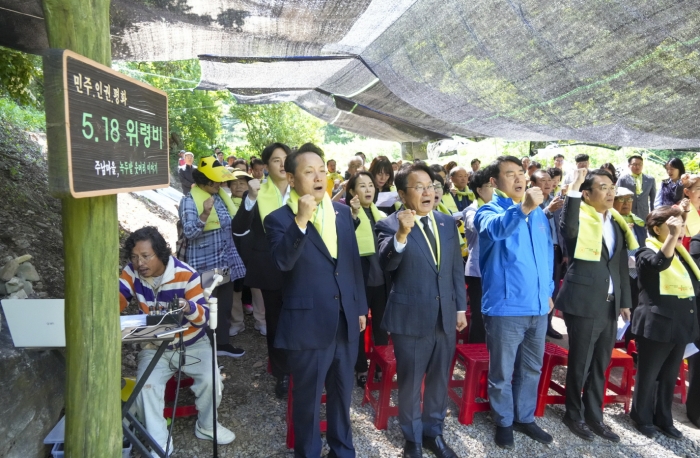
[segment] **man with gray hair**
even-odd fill
[[[194,156],[192,152],[184,152],[184,157],[185,165],[179,168],[178,173],[182,189],[183,194],[188,194],[194,185],[194,180],[192,175],[192,171],[197,168],[193,163],[194,161]]]

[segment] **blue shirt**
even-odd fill
[[[189,193],[180,201],[179,214],[187,244],[186,255],[187,263],[199,272],[204,272],[216,268],[230,268],[231,281],[245,277],[245,268],[242,260],[236,249],[233,239],[231,226],[232,218],[225,204],[218,195],[214,195],[214,204],[213,208],[217,213],[221,226],[218,230],[203,231],[205,224],[201,220],[193,198]]]
[[[492,201],[478,209],[474,218],[474,224],[479,234],[480,267],[482,276],[482,314],[490,316],[540,316],[549,313],[549,300],[554,289],[553,276],[553,248],[549,223],[543,211],[538,207],[527,215],[522,212],[520,204],[514,204],[512,199],[494,194]]]

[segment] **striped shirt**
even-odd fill
[[[171,256],[160,283],[155,292],[147,282],[143,281],[130,262],[125,266],[120,277],[120,311],[124,310],[133,297],[139,301],[139,314],[149,314],[149,305],[154,306],[159,302],[171,302],[175,296],[188,301],[189,308],[185,308],[182,321],[183,325],[189,323],[190,327],[184,333],[184,346],[189,346],[206,335],[206,327],[209,316],[209,310],[203,295],[203,291],[199,274],[186,264]]]
[[[220,220],[221,228],[204,232],[205,223],[201,221],[194,199],[189,194],[181,200],[179,209],[183,232],[187,240],[186,259],[189,264],[200,273],[216,268],[230,268],[231,281],[244,277],[246,272],[245,267],[234,244],[231,225],[232,219],[225,204],[218,195],[214,195],[214,208]]]

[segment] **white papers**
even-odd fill
[[[690,343],[686,346],[684,354],[683,359],[686,359],[691,356],[699,352],[700,351],[694,343]]]
[[[126,315],[120,316],[120,320],[121,330],[123,330],[128,327],[137,327],[146,326],[146,314],[138,314],[136,315]]]
[[[380,192],[378,195],[377,200],[375,204],[378,207],[387,207],[393,205],[398,199],[398,192]]]
[[[617,333],[616,340],[619,341],[623,340],[624,336],[625,333],[631,322],[623,320],[622,316],[618,316],[617,325]]]

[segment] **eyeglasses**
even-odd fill
[[[145,263],[151,260],[155,255],[155,253],[146,256],[134,255],[130,257],[130,261],[133,263],[141,263],[141,262]]]
[[[618,202],[626,203],[630,203],[633,202],[634,199],[631,197],[627,197],[625,198],[616,198],[615,200]]]
[[[427,186],[419,185],[412,187],[407,186],[407,188],[411,188],[415,189],[418,193],[422,194],[425,190],[430,191],[435,190],[435,186],[431,184]]]

